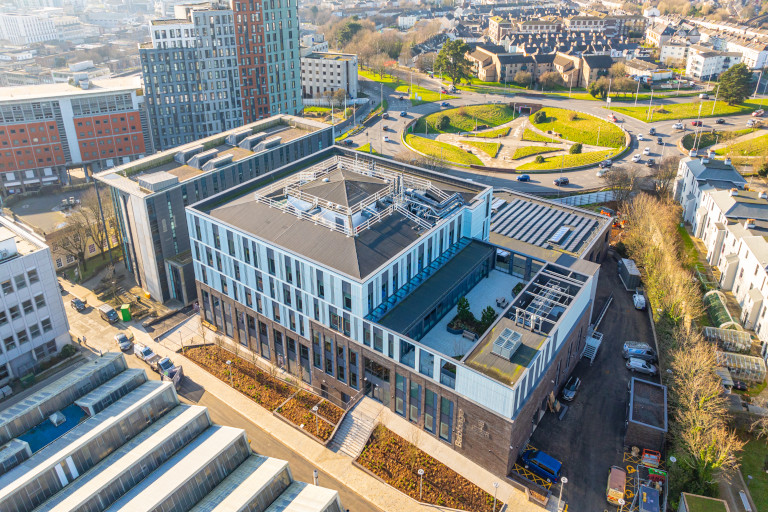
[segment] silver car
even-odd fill
[[[648,362],[638,358],[630,357],[626,363],[626,368],[633,372],[637,372],[642,373],[648,375],[654,376],[659,372],[656,366]]]

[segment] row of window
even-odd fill
[[[21,290],[27,287],[27,280],[30,285],[39,282],[40,280],[38,273],[36,269],[28,269],[25,275],[24,273],[14,276],[13,280],[9,279],[3,281],[0,285],[5,296],[9,295],[15,291]]]
[[[14,320],[21,318],[23,309],[24,315],[33,314],[36,306],[38,310],[45,307],[46,303],[43,294],[39,294],[34,297],[34,308],[33,305],[33,299],[28,299],[19,304],[8,307],[7,311],[0,311],[0,327],[8,323],[9,319]]]
[[[441,397],[435,392],[427,388],[422,390],[423,386],[411,380],[409,384],[407,377],[395,372],[395,412],[401,416],[405,417],[410,421],[418,424],[423,418],[423,428],[430,433],[435,434],[448,443],[452,442],[454,402],[445,397]]]
[[[45,318],[39,323],[33,323],[24,328],[20,329],[14,334],[10,334],[3,339],[3,344],[6,352],[10,351],[18,347],[22,347],[27,343],[45,333],[52,331],[53,327],[50,318]]]

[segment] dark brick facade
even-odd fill
[[[202,307],[204,291],[226,303],[235,314],[244,313],[254,318],[257,323],[256,332],[266,331],[270,349],[268,354],[271,361],[312,385],[316,391],[341,406],[361,391],[365,384],[365,361],[374,362],[389,370],[390,388],[389,409],[398,414],[395,406],[396,374],[407,378],[403,418],[424,430],[426,393],[427,389],[437,394],[434,436],[468,458],[495,474],[503,477],[509,473],[533,431],[550,392],[557,393],[575,367],[586,339],[590,308],[587,307],[538,385],[514,421],[503,417],[457,394],[452,390],[348,338],[342,334],[310,321],[311,329],[333,339],[333,358],[334,376],[338,367],[338,349],[343,348],[343,360],[346,365],[345,383],[324,371],[326,361],[323,353],[319,354],[321,369],[314,366],[315,354],[311,331],[300,336],[273,321],[197,281],[198,293]],[[287,355],[287,339],[291,338],[308,350],[311,379],[302,374],[300,361],[290,361],[288,357],[279,360],[275,346],[276,334],[282,346],[282,354]],[[233,320],[233,340],[262,355],[260,343],[264,341],[262,335],[253,338],[248,328],[238,328],[237,321]],[[443,397],[453,402],[449,442],[440,437],[440,404]],[[419,410],[417,422],[410,419],[411,400],[409,391],[411,382],[420,385]],[[357,388],[350,386],[350,352],[357,353]],[[222,326],[216,327],[223,332]]]

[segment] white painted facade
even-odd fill
[[[301,69],[301,84],[303,96],[308,98],[317,97],[322,97],[324,93],[343,89],[349,98],[357,98],[358,90],[358,60],[356,54],[324,53],[319,52],[300,57]]]
[[[54,20],[49,18],[30,14],[0,13],[0,39],[5,39],[16,45],[28,45],[58,40],[59,34]]]
[[[32,371],[39,362],[59,352],[65,344],[70,343],[69,326],[57,281],[50,250],[39,238],[7,220],[0,218],[0,386],[7,384],[9,380],[21,377]]]
[[[742,55],[737,52],[723,52],[704,47],[697,45],[692,45],[689,49],[687,58],[685,75],[696,80],[714,80],[718,78],[720,74],[741,62]]]

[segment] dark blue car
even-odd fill
[[[529,182],[530,180],[530,176],[526,174],[523,174],[516,177],[517,181],[524,182]]]
[[[540,477],[548,481],[553,482],[559,479],[562,463],[542,451],[535,449],[529,449],[523,453],[522,458],[525,468]]]

